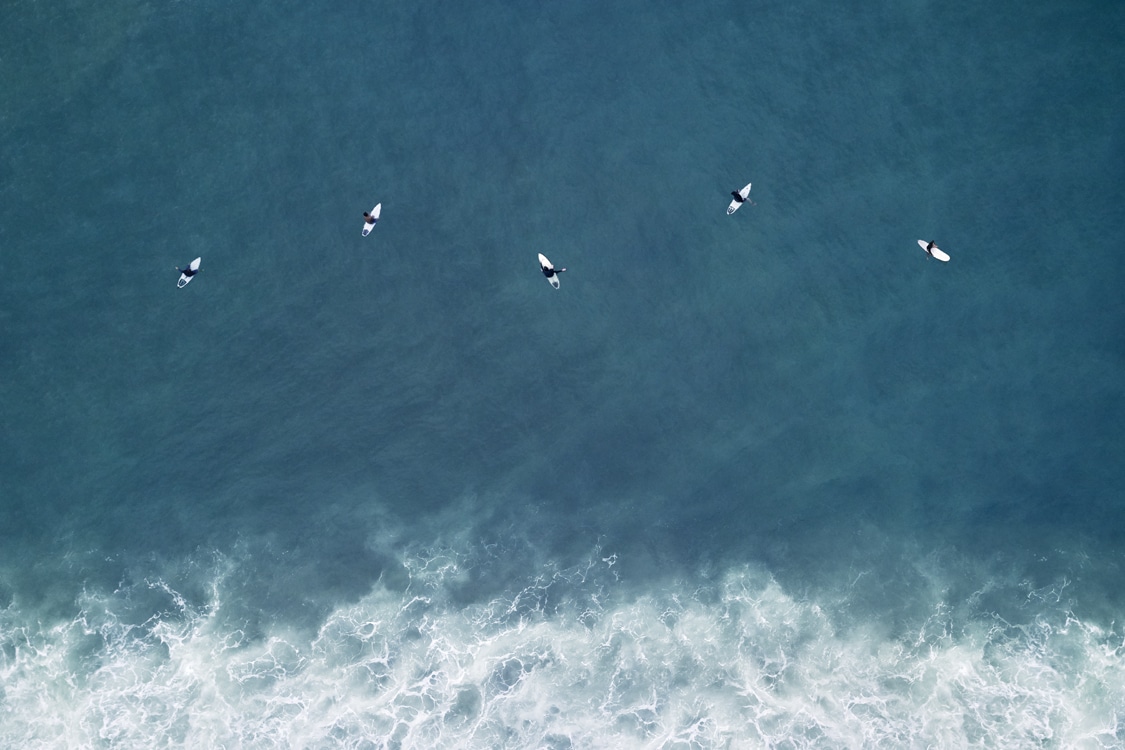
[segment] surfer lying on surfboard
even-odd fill
[[[560,288],[560,283],[558,274],[567,270],[563,268],[556,269],[548,258],[540,252],[538,258],[542,272],[551,286],[556,290]]]
[[[756,205],[753,201],[748,198],[748,196],[744,197],[739,191],[732,191],[731,194],[736,202],[740,204],[748,201],[751,205]]]
[[[184,288],[199,271],[201,262],[201,257],[197,257],[185,269],[175,268],[181,274],[177,284],[178,288]]]

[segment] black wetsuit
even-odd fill
[[[189,278],[194,276],[197,272],[197,270],[192,270],[189,266],[187,269],[181,269],[177,268],[183,275]]]
[[[737,191],[732,191],[731,194],[738,203],[742,203],[747,200]]]

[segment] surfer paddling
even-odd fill
[[[560,286],[558,274],[566,271],[566,268],[555,268],[548,258],[541,253],[538,256],[540,266],[543,274],[551,285],[557,290]]]
[[[755,206],[754,202],[749,199],[749,195],[752,185],[749,183],[740,190],[731,191],[732,199],[727,208],[727,215],[731,215],[741,207],[745,202]]]

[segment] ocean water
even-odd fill
[[[1105,748],[1125,746],[1125,294],[1125,209],[1125,5],[1109,2],[641,3],[388,3],[10,0],[0,13],[0,748],[809,748],[874,747]],[[554,292],[538,272],[536,252],[569,269]],[[730,191],[752,180],[754,205],[724,216]],[[182,291],[174,269],[199,255],[204,270]],[[953,257],[944,265],[922,254],[915,240],[932,238]],[[382,221],[361,239],[362,212],[381,200]]]

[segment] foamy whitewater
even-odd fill
[[[1066,581],[1048,591],[1011,586],[1040,612],[1029,624],[1015,625],[978,607],[983,588],[965,603],[933,599],[933,611],[905,637],[889,637],[868,628],[842,629],[835,616],[815,601],[791,595],[760,567],[744,566],[709,577],[666,582],[634,595],[615,577],[615,557],[597,549],[578,567],[531,570],[522,585],[486,602],[459,604],[456,592],[497,549],[407,549],[401,563],[409,584],[401,590],[379,583],[360,601],[333,610],[314,633],[272,627],[253,638],[224,617],[229,584],[239,573],[235,559],[214,560],[210,596],[194,607],[168,582],[157,578],[109,593],[84,593],[80,614],[69,622],[30,625],[6,609],[2,623],[3,715],[0,742],[4,747],[153,747],[542,748],[1121,747],[1125,731],[1119,724],[1125,687],[1122,631],[1085,622],[1066,609]],[[165,601],[160,613],[130,624],[130,598],[154,591]]]

